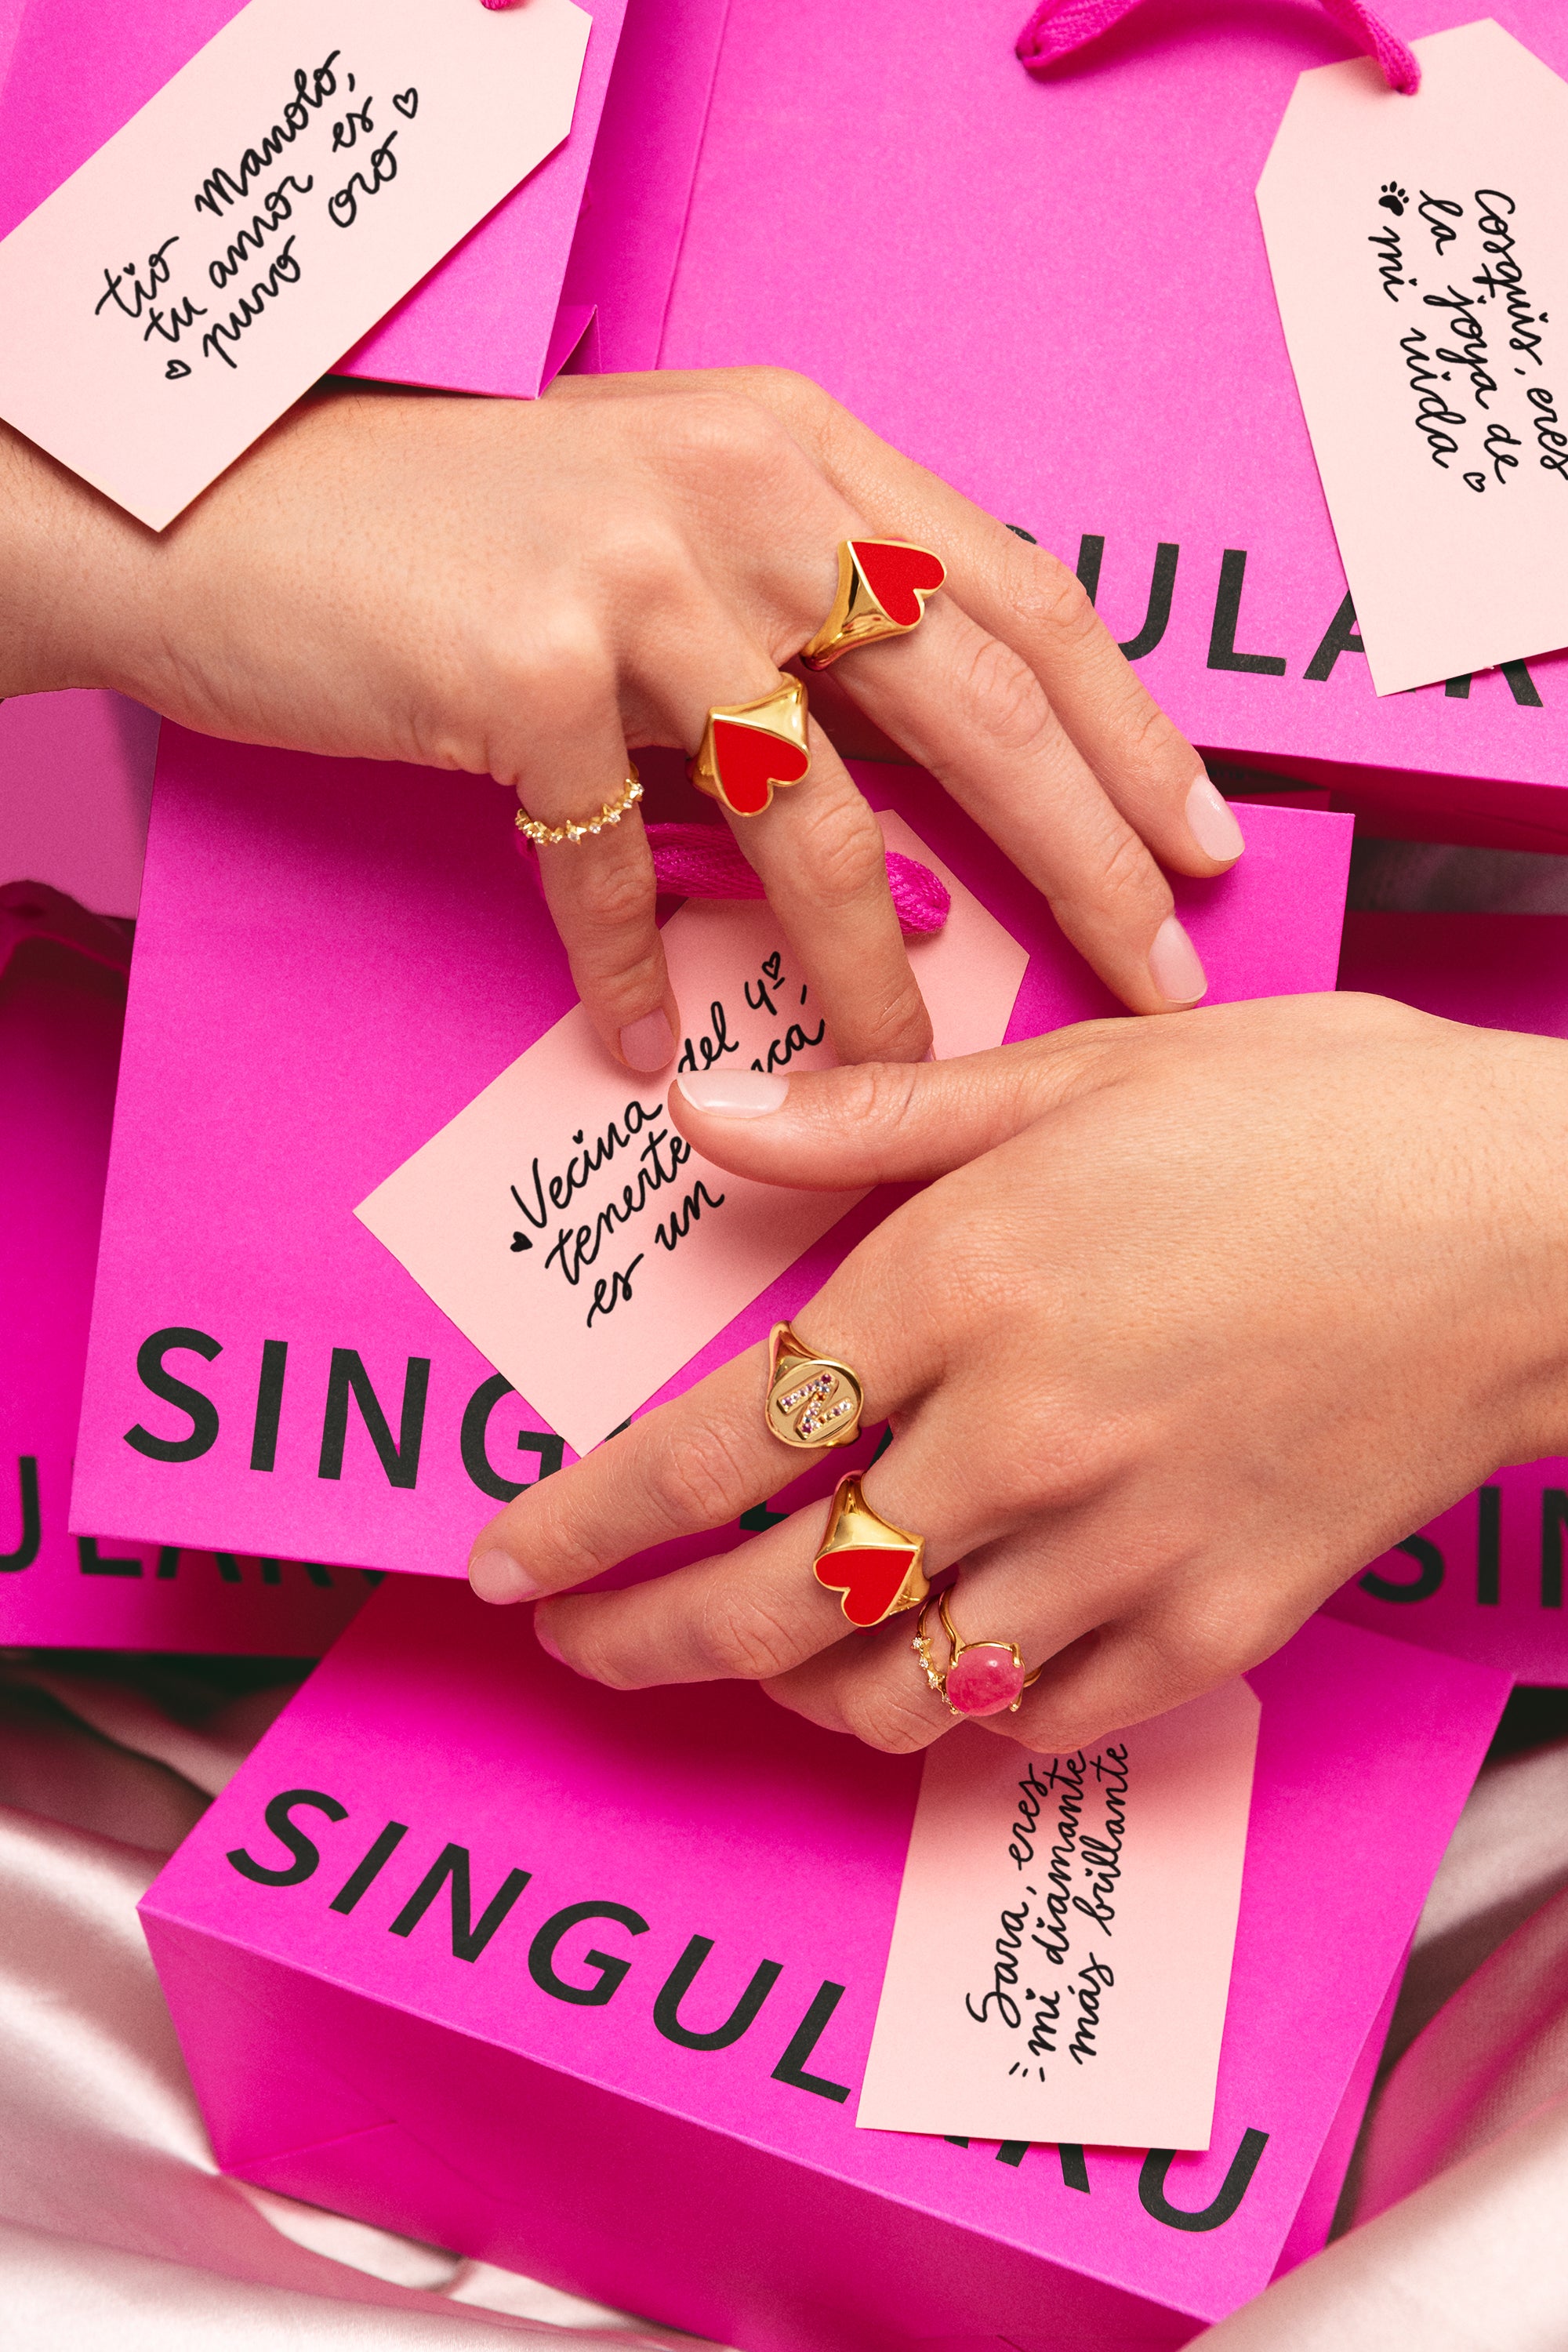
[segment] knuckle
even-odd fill
[[[617,506],[600,522],[595,556],[598,574],[611,585],[616,597],[630,608],[666,607],[679,597],[692,575],[691,557],[683,534],[671,517],[652,507],[628,504]]]
[[[656,902],[655,878],[647,860],[618,860],[602,867],[591,862],[572,877],[576,886],[572,895],[580,911],[604,930],[620,931],[652,925]],[[647,959],[650,965],[658,961],[652,955]]]
[[[735,1495],[742,1484],[732,1452],[721,1431],[710,1427],[699,1433],[666,1439],[643,1466],[642,1484],[650,1505],[671,1534],[721,1525],[733,1515]]]
[[[1042,564],[1032,566],[1035,588],[1024,617],[1050,643],[1053,650],[1069,656],[1093,642],[1108,640],[1093,603],[1076,573],[1054,555]]]
[[[1014,648],[995,637],[983,636],[972,652],[962,682],[973,719],[1003,751],[1016,757],[1035,752],[1056,730],[1056,721],[1046,694],[1028,662]]]
[[[921,1692],[905,1692],[873,1679],[852,1675],[839,1697],[839,1709],[846,1729],[864,1744],[885,1754],[907,1754],[919,1751],[941,1737],[945,1724],[932,1719],[929,1699],[923,1705]]]
[[[887,888],[885,845],[881,832],[864,800],[853,787],[839,794],[826,793],[809,804],[810,824],[805,837],[804,865],[813,897],[835,912]]]
[[[1119,820],[1098,870],[1096,896],[1104,906],[1126,908],[1143,916],[1157,905],[1163,915],[1173,903],[1168,886],[1163,880],[1144,843],[1131,828]]]
[[[762,1681],[786,1672],[800,1661],[799,1640],[752,1588],[742,1588],[730,1580],[714,1590],[700,1612],[695,1631],[700,1655],[715,1673],[726,1678]]]

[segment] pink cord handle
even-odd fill
[[[766,896],[762,883],[725,829],[709,824],[650,824],[645,828],[652,852],[658,890],[671,897],[759,900]],[[897,851],[886,853],[889,893],[905,936],[927,936],[943,929],[951,910],[951,894],[931,869]],[[532,845],[520,835],[513,835],[518,851],[538,870]]]
[[[647,826],[659,891],[674,896],[733,899],[761,899],[765,896],[763,886],[726,831],[704,824],[657,824]],[[926,936],[944,927],[951,910],[951,896],[932,870],[897,851],[886,854],[889,892],[905,936]]]
[[[1042,0],[1016,42],[1016,56],[1028,70],[1039,73],[1107,32],[1138,5],[1138,0]],[[1420,67],[1412,50],[1364,5],[1364,0],[1319,0],[1325,12],[1361,50],[1375,59],[1392,89],[1413,96],[1420,87]]]

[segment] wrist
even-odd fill
[[[1568,1160],[1568,1045],[1556,1039],[1515,1034],[1496,1039],[1510,1066],[1506,1109],[1482,1123],[1481,1153],[1494,1161],[1495,1190],[1482,1181],[1476,1188],[1487,1223],[1506,1223],[1505,1243],[1512,1278],[1499,1285],[1496,1303],[1500,1349],[1507,1366],[1506,1449],[1499,1459],[1521,1463],[1568,1452],[1568,1191],[1562,1175]]]
[[[13,429],[0,423],[0,697],[81,687],[121,684],[116,649],[130,607],[148,532]]]

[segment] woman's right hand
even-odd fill
[[[923,1181],[791,1319],[806,1342],[861,1375],[868,1424],[889,1416],[895,1441],[864,1475],[866,1502],[888,1522],[924,1536],[929,1574],[963,1563],[952,1611],[967,1640],[1013,1641],[1040,1675],[1019,1708],[987,1726],[1050,1754],[1174,1706],[1267,1656],[1350,1574],[1482,1482],[1501,1462],[1538,1459],[1568,1443],[1568,1045],[1448,1024],[1380,999],[1342,994],[1231,1004],[1152,1024],[1110,1020],[924,1068],[841,1068],[780,1078],[732,1071],[678,1080],[669,1108],[696,1150],[738,1176],[826,1189]],[[766,1349],[755,1348],[508,1506],[476,1540],[472,1580],[488,1600],[536,1599],[540,1639],[579,1673],[616,1687],[746,1675],[811,1720],[891,1749],[921,1748],[953,1724],[912,1657],[907,1616],[860,1633],[812,1573],[826,1516],[817,1501],[731,1549],[616,1591],[573,1589],[655,1543],[731,1523],[792,1481],[803,1462],[765,1423]]]
[[[547,824],[592,814],[619,793],[630,751],[649,743],[696,751],[709,708],[763,695],[828,613],[840,541],[852,536],[911,539],[941,555],[948,580],[911,635],[847,653],[828,674],[822,704],[850,708],[932,772],[1049,898],[1062,928],[1126,1005],[1148,1013],[1194,1001],[1205,983],[1160,867],[1215,877],[1241,853],[1241,834],[1194,751],[1142,688],[1069,570],[896,453],[804,378],[763,370],[562,380],[532,404],[337,385],[300,404],[159,537],[0,428],[1,693],[66,685],[114,685],[180,722],[220,738],[492,774]],[[813,722],[811,774],[757,817],[731,820],[826,1013],[841,1060],[919,1061],[931,1035],[889,895],[879,830],[826,735]],[[542,879],[584,1002],[609,1049],[639,1072],[666,1066],[681,1030],[658,940],[649,847],[635,815],[595,837],[540,849]]]

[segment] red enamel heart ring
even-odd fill
[[[837,551],[838,580],[835,600],[825,622],[803,649],[801,658],[808,668],[823,668],[851,649],[910,632],[921,620],[926,599],[943,584],[946,569],[932,551],[904,541],[866,539],[842,541]]]
[[[847,1475],[840,1482],[833,1498],[826,1537],[814,1563],[814,1574],[824,1588],[839,1595],[844,1616],[856,1627],[868,1631],[890,1616],[922,1604],[931,1590],[923,1570],[924,1538],[884,1520],[866,1503],[858,1475]]]
[[[807,695],[801,680],[781,675],[777,686],[765,695],[741,706],[717,707],[710,709],[700,751],[689,764],[689,780],[732,814],[750,816],[761,814],[770,804],[775,787],[796,784],[805,777],[811,762],[806,731]]]

